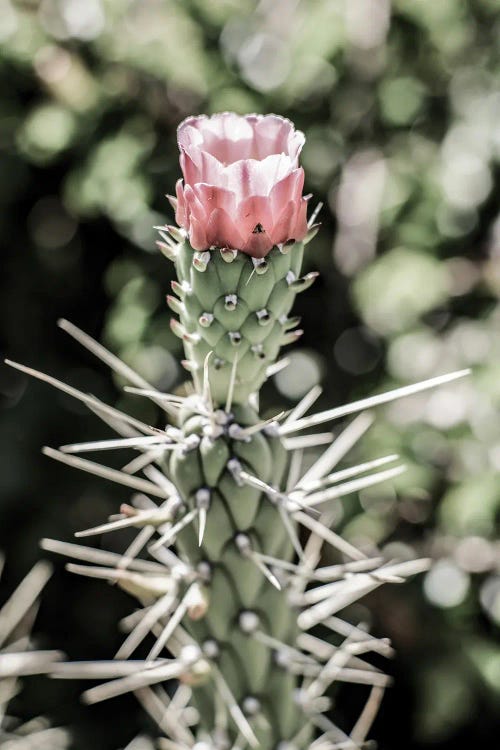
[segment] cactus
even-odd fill
[[[142,608],[127,620],[129,633],[113,662],[61,664],[56,667],[57,677],[107,678],[105,682],[84,694],[90,704],[133,690],[164,732],[163,747],[175,750],[188,747],[233,748],[361,748],[389,679],[363,657],[370,652],[391,655],[391,644],[338,617],[340,611],[385,582],[398,582],[427,568],[428,560],[389,562],[358,550],[332,529],[329,501],[394,477],[404,470],[395,456],[382,456],[362,465],[335,468],[372,423],[371,407],[462,377],[466,372],[453,373],[308,416],[319,393],[316,387],[290,412],[265,421],[259,414],[257,391],[275,366],[280,347],[297,339],[297,319],[288,316],[296,293],[313,283],[316,273],[299,277],[305,244],[316,231],[314,214],[307,225],[298,156],[303,138],[282,118],[238,117],[226,114],[214,118],[194,118],[181,125],[179,140],[186,185],[177,185],[176,214],[179,227],[161,227],[161,250],[174,262],[177,276],[168,304],[178,316],[171,327],[183,340],[192,383],[186,395],[161,393],[104,348],[65,320],[60,326],[127,380],[131,390],[161,406],[169,422],[166,427],[154,428],[58,380],[21,365],[13,365],[78,398],[120,435],[117,439],[45,449],[46,454],[69,465],[116,482],[135,491],[131,504],[123,504],[116,519],[76,534],[83,537],[131,527],[139,532],[123,555],[45,539],[42,547],[86,563],[67,566],[75,573],[114,581],[139,600]],[[352,729],[339,729],[325,713],[330,709],[333,683],[344,681],[371,686],[365,709]],[[343,430],[305,472],[302,467],[302,452],[325,443],[325,434],[302,431],[356,413]],[[140,454],[119,471],[79,456],[90,451],[129,447]],[[257,166],[271,160],[274,178],[257,197],[247,193],[265,181]],[[145,661],[127,660],[152,632],[155,640]],[[226,134],[231,126],[243,139],[244,161],[233,162],[238,137]],[[322,565],[322,545],[330,544],[338,561]],[[176,678],[180,685],[170,697],[159,685]],[[200,139],[213,149],[204,161],[199,157]],[[240,184],[235,187],[227,173],[237,165]],[[215,180],[219,169],[222,181],[208,190],[205,177]],[[139,556],[147,546],[152,560]]]

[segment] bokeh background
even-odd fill
[[[392,637],[399,655],[385,668],[396,677],[372,732],[382,750],[425,750],[495,746],[500,728],[500,546],[496,540],[500,502],[500,216],[498,203],[500,140],[500,0],[75,0],[0,0],[0,171],[1,342],[5,355],[50,372],[152,422],[158,417],[150,404],[119,391],[121,384],[55,326],[63,316],[101,340],[163,390],[182,384],[180,342],[171,334],[164,299],[172,274],[171,265],[156,252],[153,226],[173,219],[166,197],[179,175],[174,129],[184,116],[202,111],[275,112],[289,116],[308,137],[303,156],[308,190],[323,204],[321,233],[307,249],[306,270],[319,269],[322,278],[296,302],[306,335],[289,353],[293,364],[264,387],[263,403],[266,410],[292,406],[310,386],[321,381],[323,407],[462,367],[473,367],[473,377],[379,410],[377,422],[349,461],[398,451],[410,469],[394,483],[367,490],[338,506],[338,528],[350,539],[393,555],[429,554],[436,560],[429,574],[405,586],[382,589],[351,616],[371,620],[376,633]],[[71,541],[74,531],[99,522],[125,498],[120,489],[42,458],[39,447],[108,436],[97,419],[68,398],[7,368],[1,369],[0,546],[9,557],[2,599],[40,555],[37,542],[43,535]],[[109,658],[121,642],[117,623],[134,605],[126,595],[107,585],[72,578],[55,559],[55,574],[45,594],[37,625],[40,645],[63,648],[73,659]],[[131,697],[86,709],[77,702],[81,685],[29,679],[12,707],[22,718],[46,712],[54,723],[72,728],[75,750],[117,750],[137,734],[156,731]],[[338,723],[354,721],[364,688],[341,689],[335,711]],[[126,538],[103,540],[121,549]]]

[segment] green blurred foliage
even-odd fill
[[[8,353],[116,402],[108,374],[55,332],[55,318],[64,314],[93,334],[164,390],[181,385],[180,344],[170,333],[163,298],[173,271],[155,251],[155,226],[173,218],[164,194],[172,191],[179,174],[174,128],[188,114],[223,110],[277,112],[288,115],[307,135],[303,157],[308,189],[323,203],[321,232],[308,251],[306,264],[322,271],[322,280],[297,303],[307,333],[291,367],[263,390],[265,410],[294,402],[319,379],[325,387],[321,407],[462,367],[474,369],[468,380],[386,407],[350,461],[398,451],[409,467],[394,485],[368,490],[338,506],[338,527],[369,550],[379,546],[389,554],[430,554],[438,562],[425,579],[370,601],[376,631],[391,635],[400,654],[394,668],[401,689],[388,698],[375,730],[382,748],[458,747],[491,742],[498,723],[500,596],[500,548],[498,542],[500,443],[500,216],[498,206],[500,138],[500,0],[313,0],[0,0],[0,251],[6,260],[1,304],[4,344]],[[2,372],[3,405],[1,466],[4,490],[0,544],[16,552],[20,572],[35,555],[37,538],[43,534],[66,538],[112,511],[122,495],[99,482],[48,467],[37,455],[38,444],[96,437],[97,423],[72,403],[9,372]],[[46,606],[46,639],[61,637],[73,657],[109,656],[117,617],[128,605],[113,590],[106,598],[93,587],[60,578]],[[76,696],[44,687],[28,696],[37,704],[44,689],[53,695],[52,712],[77,727],[75,746],[113,748],[144,720],[129,702],[83,717],[73,706]],[[152,407],[122,391],[117,403],[152,422],[158,417]],[[61,614],[60,596],[65,585],[68,608]],[[117,727],[116,717],[125,708],[129,718]]]

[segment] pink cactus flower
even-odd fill
[[[302,132],[296,130],[289,120],[272,114],[239,116],[233,113],[223,113],[210,116],[189,117],[181,123],[178,129],[178,143],[180,151],[180,162],[184,180],[179,179],[176,186],[177,201],[176,218],[177,224],[187,230],[192,248],[201,251],[213,246],[237,249],[256,258],[264,258],[273,246],[291,240],[303,240],[307,230],[307,200],[302,196],[304,173],[297,161],[305,140]]]

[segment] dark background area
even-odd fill
[[[371,733],[382,750],[440,750],[476,746],[493,747],[500,728],[500,550],[498,536],[500,444],[500,216],[498,209],[500,134],[500,3],[496,0],[348,0],[241,0],[44,0],[0,1],[0,342],[3,355],[47,372],[153,423],[158,416],[150,405],[120,390],[122,384],[56,326],[62,316],[96,337],[163,390],[182,384],[181,346],[170,331],[165,301],[173,267],[155,251],[155,225],[174,219],[164,193],[172,192],[179,173],[175,129],[187,114],[227,110],[283,113],[305,132],[306,191],[323,203],[320,234],[307,248],[305,270],[320,270],[320,280],[296,301],[305,335],[290,353],[292,365],[263,388],[264,413],[291,406],[317,381],[325,388],[318,405],[326,407],[462,367],[473,367],[472,378],[378,411],[377,422],[349,461],[397,451],[410,468],[390,486],[382,485],[345,501],[339,528],[348,539],[395,554],[430,554],[436,562],[430,572],[403,587],[382,588],[352,615],[372,619],[373,632],[393,638],[397,659],[381,666],[396,678]],[[77,402],[2,365],[0,373],[0,546],[8,560],[0,597],[4,599],[41,554],[37,543],[43,536],[70,541],[76,530],[96,524],[115,511],[127,495],[113,485],[54,463],[40,454],[40,447],[109,436],[107,429]],[[55,572],[45,592],[36,628],[39,645],[63,650],[73,659],[110,659],[121,642],[117,621],[131,611],[134,602],[116,588],[66,574],[62,560],[54,558]],[[25,718],[44,712],[53,723],[71,728],[74,750],[116,750],[141,731],[154,736],[156,729],[130,696],[87,709],[78,702],[82,684],[37,678],[26,679],[11,711]],[[351,726],[364,698],[363,688],[346,686],[339,691],[335,717]],[[122,549],[128,538],[117,535],[94,543]]]

